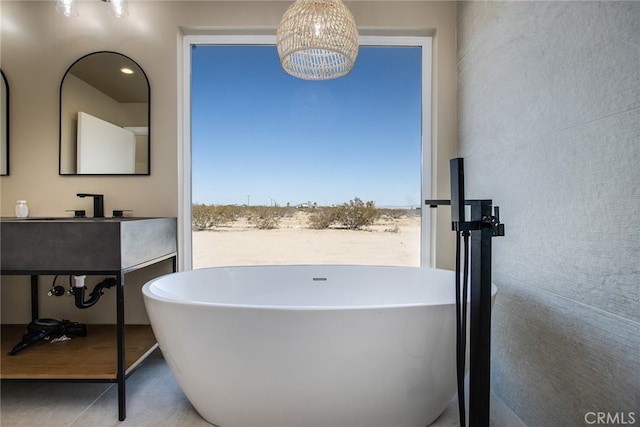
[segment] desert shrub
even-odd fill
[[[259,206],[255,207],[252,207],[250,211],[249,222],[254,225],[259,229],[273,229],[278,228],[280,219],[283,213],[282,209],[278,207]]]
[[[420,217],[421,215],[421,208],[419,207],[416,208],[407,210],[407,217],[409,218]]]
[[[331,226],[336,220],[336,209],[332,207],[325,207],[321,208],[317,208],[313,210],[308,219],[308,224],[310,228],[315,229],[325,229]]]
[[[221,222],[219,223],[225,223],[237,221],[243,214],[243,207],[236,205],[221,205],[216,207],[218,216]]]
[[[201,204],[193,204],[192,207],[192,227],[196,230],[201,230],[209,228],[214,225],[213,214],[213,206],[209,205]]]
[[[295,216],[297,212],[296,208],[290,205],[290,203],[287,203],[287,205],[280,208],[282,212],[282,216],[289,218],[291,218]]]
[[[286,217],[290,218],[294,216],[296,212],[296,208],[289,206],[280,206],[276,204],[272,206],[267,207],[272,210],[274,214],[280,218]]]
[[[395,209],[386,208],[382,209],[379,209],[380,212],[382,217],[391,220],[396,220],[401,218],[404,216],[406,216],[408,211],[405,209]]]
[[[380,211],[375,206],[375,202],[371,201],[363,202],[361,199],[357,198],[335,208],[336,220],[345,227],[352,230],[357,230],[373,224],[380,216]]]
[[[229,205],[218,205],[194,204],[192,207],[192,227],[196,230],[202,230],[206,229],[237,220],[240,214],[240,207]]]

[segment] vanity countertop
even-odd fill
[[[36,222],[40,221],[57,222],[112,222],[135,221],[153,219],[159,219],[155,217],[103,217],[99,218],[93,217],[28,217],[24,218],[14,217],[0,217],[0,222]]]
[[[42,217],[44,218],[31,217],[27,218],[0,218],[0,268],[4,274],[42,274],[60,272],[83,272],[87,273],[128,270],[152,260],[177,253],[177,218],[149,218],[127,217],[104,218]]]

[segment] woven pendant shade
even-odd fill
[[[341,0],[297,0],[286,11],[277,30],[277,49],[283,69],[292,76],[307,80],[327,80],[340,77],[350,72],[354,64],[358,53],[359,42],[357,28],[353,16]]]

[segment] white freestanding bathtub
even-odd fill
[[[452,271],[406,267],[308,265],[304,266],[281,266],[219,267],[169,274],[151,281],[143,286],[144,300],[152,327],[167,363],[190,402],[204,419],[219,427],[426,427],[441,414],[456,392],[455,343],[455,283]]]

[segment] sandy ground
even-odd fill
[[[347,264],[420,266],[420,217],[409,218],[405,216],[397,219],[385,218],[379,219],[374,225],[358,231],[336,229],[314,230],[307,227],[307,213],[299,212],[292,217],[282,219],[278,229],[268,230],[257,229],[243,220],[209,230],[193,232],[193,268],[200,268],[216,266],[272,264]]]

